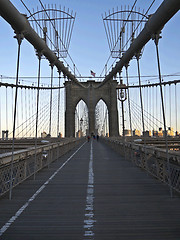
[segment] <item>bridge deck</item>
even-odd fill
[[[171,199],[169,195],[168,187],[160,183],[135,166],[129,161],[125,160],[101,142],[92,141],[87,143],[72,156],[72,151],[51,165],[49,169],[44,169],[37,175],[36,180],[30,179],[20,185],[13,190],[13,198],[10,202],[6,196],[0,199],[0,225],[1,231],[7,230],[0,237],[0,239],[7,240],[39,240],[44,239],[53,240],[60,239],[64,240],[68,239],[77,240],[95,239],[99,240],[103,239],[142,240],[176,240],[180,239],[180,196],[175,196]],[[64,162],[66,163],[61,167]]]

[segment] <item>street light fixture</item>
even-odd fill
[[[121,102],[122,110],[122,116],[123,132],[123,136],[125,136],[125,127],[124,112],[124,104],[123,104],[124,102],[127,98],[127,93],[126,89],[127,91],[127,87],[124,83],[123,85],[123,81],[121,78],[120,83],[118,86],[118,98]]]

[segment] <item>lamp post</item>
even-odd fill
[[[126,160],[126,156],[125,141],[125,126],[124,111],[124,102],[127,98],[127,93],[126,91],[127,87],[124,83],[123,85],[123,81],[124,80],[120,79],[120,83],[118,87],[118,98],[121,102],[122,110],[122,117],[123,133],[123,138],[124,154]]]
[[[123,132],[123,136],[125,136],[125,126],[124,111],[124,102],[127,98],[127,93],[126,91],[127,87],[124,83],[123,85],[123,81],[121,78],[120,83],[120,85],[118,87],[118,98],[121,102],[122,110],[122,118]]]
[[[82,130],[83,120],[81,116],[80,122],[80,126],[81,138],[82,136]]]

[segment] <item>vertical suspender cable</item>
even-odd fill
[[[129,117],[130,128],[131,134],[131,159],[133,159],[133,135],[132,126],[131,111],[130,96],[129,86],[128,73],[128,65],[125,66],[126,70],[126,74],[127,86],[127,90],[128,96],[127,94],[128,102]]]
[[[60,121],[59,123],[60,115],[60,93],[61,79],[61,72],[59,72],[59,85],[58,98],[58,113],[57,126],[57,138],[59,134],[59,129],[60,123],[59,125]]]
[[[49,120],[50,118],[49,123],[49,133],[51,137],[51,128],[52,114],[52,93],[53,79],[53,64],[50,64],[51,68],[51,85],[50,100],[50,116]]]
[[[11,164],[10,177],[10,184],[9,197],[10,201],[12,198],[12,194],[13,180],[13,169],[14,153],[15,136],[16,120],[16,115],[17,105],[18,89],[19,70],[20,54],[20,49],[23,37],[23,35],[19,33],[15,35],[17,36],[16,37],[18,42],[18,52],[17,63],[16,80],[16,86],[15,95],[14,106],[14,110],[13,127],[13,133],[12,150]]]
[[[157,85],[156,87],[156,102],[155,106],[156,110],[156,126],[159,126],[158,125],[158,120],[157,122],[158,118],[158,108],[157,110],[158,102],[158,98],[157,94],[158,96],[157,89]],[[157,128],[157,132],[159,130],[158,127]]]
[[[105,125],[105,120],[104,109],[104,105],[101,106],[102,112],[103,121],[102,124],[103,129],[104,133],[103,131],[105,137],[105,127],[104,123]]]
[[[34,101],[33,99],[34,103],[34,111],[36,114],[37,109],[36,111],[37,106],[36,102],[37,104],[37,92],[35,88],[34,90]],[[34,127],[34,134],[36,134],[36,129]]]
[[[1,133],[2,129],[1,126],[2,122],[1,115],[2,117],[1,110],[1,92],[2,90],[0,85],[0,140],[2,138]],[[2,81],[2,74],[1,76],[1,83]]]
[[[160,110],[159,108],[160,114],[160,121],[162,122],[163,121],[162,116],[162,107],[160,103],[159,106]],[[161,103],[161,97],[158,98],[160,98],[159,100]],[[163,91],[163,90],[162,89],[162,91]],[[165,112],[165,109],[164,110]]]
[[[169,109],[170,113],[169,111],[170,119],[170,127],[169,125],[170,129],[172,127],[171,116],[171,85],[169,85]]]
[[[147,86],[147,96],[146,95],[147,101],[147,112],[149,112],[149,99],[148,98],[149,94],[148,93],[149,93],[148,88]],[[148,123],[149,125],[148,121],[148,117],[147,120],[147,128],[148,128]],[[148,130],[148,129],[147,129],[147,130]]]
[[[7,90],[7,86],[6,88],[6,132],[8,129],[8,103]]]
[[[33,93],[34,91],[35,90],[31,89],[31,102],[32,100],[31,105],[31,116],[35,115],[34,114],[33,107],[33,99],[34,101],[33,97]],[[36,135],[34,133],[34,124],[32,124],[32,135]]]
[[[13,97],[14,99],[13,94],[13,86],[11,90],[12,90],[12,105],[11,103],[12,107],[12,123],[13,121]]]
[[[139,82],[139,88],[140,98],[141,108],[142,122],[143,130],[143,134],[145,134],[145,130],[144,119],[144,114],[143,105],[142,94],[141,79],[140,74],[139,59],[139,55],[138,53],[136,57],[137,61],[138,74]]]
[[[29,137],[31,137],[31,110],[30,97],[30,93],[31,89],[29,89],[28,94],[28,99],[29,97],[28,101],[29,105],[29,110],[28,114],[29,124],[28,123],[30,131],[29,132]]]
[[[21,111],[22,125],[22,138],[23,136],[23,124],[24,126],[23,121],[24,121],[23,118],[23,104],[24,106],[23,98],[23,87],[21,90]]]
[[[146,140],[145,131],[144,116],[143,102],[142,95],[141,79],[140,72],[140,68],[139,63],[140,53],[138,53],[136,54],[137,64],[138,71],[139,85],[140,100],[141,106],[141,114],[142,118],[143,134],[144,144],[145,150],[144,148],[145,154],[145,167],[147,167],[146,156],[147,158],[146,153]]]
[[[37,139],[38,135],[37,137],[38,129],[38,122],[39,106],[39,94],[40,78],[41,62],[41,53],[38,52],[37,54],[39,62],[38,71],[38,83],[37,94],[36,109],[36,122],[35,137],[35,152],[34,167],[34,180],[35,180],[37,168]]]
[[[165,98],[164,106],[165,112],[168,111],[167,108],[167,104],[166,103],[167,99],[166,94],[166,85],[164,85],[164,100]]]
[[[152,94],[151,87],[149,88],[150,94],[150,101],[149,99],[150,103],[150,117],[149,115],[150,119],[150,125],[153,126],[151,124],[152,118],[151,120],[152,112],[152,95],[151,97]],[[150,126],[151,134],[152,132],[152,126],[151,128]]]
[[[178,120],[177,113],[177,92],[176,83],[175,86],[175,110],[176,114],[175,112],[176,116],[176,136],[178,136],[177,127],[177,118]]]
[[[158,46],[159,40],[159,36],[160,38],[159,34],[157,34],[154,36],[154,40],[156,48],[157,61],[158,67],[159,80],[160,86],[161,104],[163,118],[164,130],[164,134],[166,146],[166,152],[167,164],[168,172],[169,176],[168,176],[170,191],[170,195],[172,198],[172,189],[171,178],[170,165],[169,161],[168,144],[167,135],[166,120],[165,116],[164,101],[162,87],[162,81],[160,65],[159,52]]]
[[[130,92],[128,87],[127,89],[128,95],[128,103],[129,117],[130,128],[131,132],[131,136],[133,136],[132,127],[131,111],[130,98]],[[128,65],[126,65],[126,75],[127,83],[127,87],[129,86],[128,73]]]
[[[16,139],[19,135],[19,127],[18,129],[19,123],[19,107],[17,108],[16,119],[16,123],[17,125],[16,130],[17,132]],[[19,106],[18,98],[17,99],[17,106]]]
[[[26,138],[27,136],[27,131],[28,123],[27,118],[28,120],[27,113],[27,92],[26,94],[27,90],[26,92],[27,89],[25,87],[25,110],[26,108],[25,113],[26,117],[25,115],[26,119]]]
[[[154,118],[154,113],[155,115],[154,110],[154,87],[152,87],[152,114]],[[153,131],[155,130],[155,126],[154,128],[155,123],[155,119],[153,119]]]
[[[122,130],[123,136],[124,146],[125,144],[125,125],[124,112],[124,103],[122,100],[121,102],[122,116]]]
[[[62,105],[63,113],[63,123],[65,122],[65,111],[66,101],[66,97],[65,88],[62,93],[64,94],[62,94],[63,96],[62,95],[61,99],[63,103]],[[63,124],[63,128],[62,131],[63,129],[64,137],[65,135],[65,124]],[[64,74],[64,82],[65,84],[66,77]]]
[[[32,114],[33,116],[35,112],[34,105],[34,100],[35,102],[34,95],[35,89],[32,89]],[[35,135],[35,128],[33,123],[33,135]]]

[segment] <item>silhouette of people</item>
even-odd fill
[[[96,137],[97,141],[99,140],[99,136],[98,133]]]

